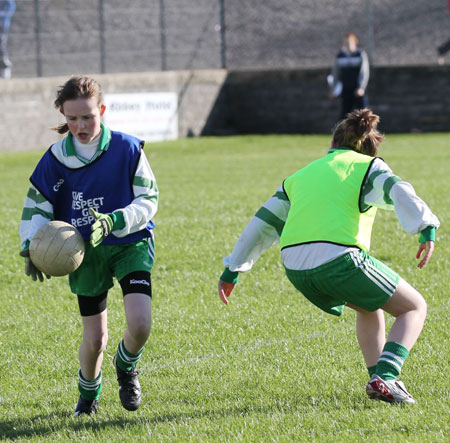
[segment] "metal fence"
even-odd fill
[[[450,18],[445,0],[395,0],[231,0],[82,0],[73,1],[53,0],[16,0],[17,8],[11,24],[8,46],[13,66],[13,77],[25,77],[63,75],[81,72],[90,73],[103,73],[195,69],[240,68],[321,67],[331,64],[345,32],[356,32],[372,63],[379,65],[400,64],[431,64],[437,61],[436,47],[450,36]]]

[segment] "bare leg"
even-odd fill
[[[373,312],[370,312],[356,306],[348,304],[347,306],[357,311],[356,331],[358,343],[360,347],[367,367],[375,366],[380,356],[386,341],[385,326],[385,320],[383,311],[379,309]]]
[[[420,293],[405,281],[401,279],[396,290],[387,303],[381,307],[382,309],[397,318],[389,331],[388,341],[400,343],[409,350],[414,346],[423,328],[427,311],[427,306],[425,301]]]
[[[82,316],[83,328],[83,338],[79,350],[80,369],[84,378],[88,380],[92,380],[98,377],[101,367],[103,359],[103,352],[106,346],[108,338],[107,325],[107,310],[105,310],[99,314],[91,316]]]
[[[152,317],[151,318],[152,299],[148,295],[140,293],[132,293],[125,295],[124,300],[125,314],[126,312],[127,327],[124,334],[124,342],[126,350],[132,354],[136,354],[143,348],[149,337],[151,329]]]

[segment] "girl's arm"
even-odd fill
[[[287,216],[290,206],[289,201],[280,186],[272,197],[265,202],[248,224],[237,241],[231,254],[223,259],[225,269],[219,281],[219,294],[222,300],[227,304],[227,299],[238,280],[238,276],[239,272],[245,272],[250,270],[258,258],[271,246],[279,241]]]
[[[21,250],[20,254],[25,260],[25,274],[31,277],[33,281],[39,280],[40,282],[44,282],[44,275],[40,270],[36,268],[30,258],[29,247],[31,241],[37,231],[46,223],[54,219],[53,206],[33,185],[31,185],[26,197],[21,219],[19,232],[21,241]],[[45,277],[50,278],[50,276]]]
[[[404,181],[399,177],[395,175],[386,163],[381,159],[377,158],[372,164],[367,179],[363,186],[362,196],[363,204],[389,210],[394,210],[401,224],[405,231],[411,234],[415,234],[420,233],[428,237],[427,233],[438,228],[440,224],[438,219],[431,211],[425,202],[417,196],[412,185]]]
[[[119,209],[110,214],[113,219],[113,229],[112,233],[117,237],[124,237],[129,234],[142,230],[154,216],[157,211],[159,191],[158,190],[155,177],[143,150],[140,158],[133,182],[133,188],[134,198],[132,202],[124,208]]]
[[[26,197],[21,219],[19,232],[21,241],[21,246],[22,250],[28,250],[29,246],[31,240],[39,229],[41,227],[48,222],[54,219],[53,205],[31,184]]]
[[[416,258],[420,258],[423,251],[425,255],[418,266],[422,268],[430,258],[433,251],[433,243],[435,240],[435,231],[439,227],[440,223],[438,219],[432,212],[425,202],[417,196],[412,185],[404,181],[399,177],[395,175],[386,163],[382,160],[378,158],[373,162],[362,191],[362,204],[395,211],[398,219],[405,231],[411,234],[420,234],[419,242],[421,243]]]

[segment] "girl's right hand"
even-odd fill
[[[43,275],[45,275],[47,279],[48,279],[52,278],[50,276],[42,273],[33,263],[30,257],[30,253],[28,249],[20,251],[20,256],[24,257],[25,259],[25,273],[28,277],[29,275],[33,281],[37,281],[38,279],[41,283],[45,280]]]

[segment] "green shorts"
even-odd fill
[[[92,247],[89,242],[85,242],[85,255],[82,265],[74,272],[69,275],[69,283],[71,290],[74,294],[86,296],[96,296],[104,292],[113,287],[113,279],[114,277],[119,281],[131,272],[138,271],[146,271],[151,272],[154,260],[154,242],[152,237],[137,242],[114,245],[100,245],[95,248]]]
[[[338,316],[342,314],[345,304],[350,303],[371,312],[375,311],[385,304],[394,292],[400,280],[399,275],[381,262],[363,251],[354,251],[346,254],[334,260],[316,268],[302,271],[286,269],[287,276],[293,285],[310,301],[325,312]]]

